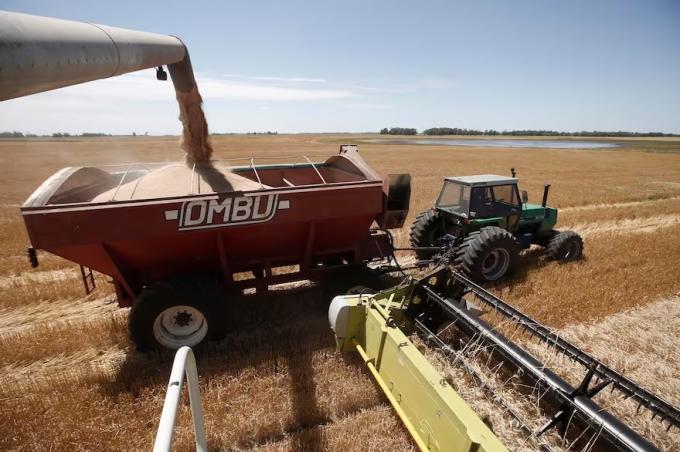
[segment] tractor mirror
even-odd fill
[[[521,194],[523,203],[527,203],[528,201],[528,194],[526,190],[522,190]]]

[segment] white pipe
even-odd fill
[[[188,54],[181,40],[172,36],[73,21],[10,12],[0,11],[0,101],[85,82],[149,68],[182,62]]]
[[[191,347],[184,346],[177,351],[174,361],[157,433],[153,449],[154,452],[167,452],[171,451],[177,412],[181,398],[184,375],[186,375],[195,436],[196,448],[197,452],[207,452],[207,443],[204,423],[204,419],[198,382],[198,376],[195,358]]]

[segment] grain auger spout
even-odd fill
[[[182,148],[187,154],[187,162],[191,165],[210,166],[212,150],[209,140],[208,127],[202,108],[202,99],[199,93],[188,52],[183,42],[177,37],[94,24],[0,11],[0,97],[0,101],[155,67],[158,80],[167,80],[167,75],[162,66],[167,65],[175,88],[183,130]]]
[[[362,294],[335,297],[330,307],[329,318],[340,351],[358,351],[420,448],[424,450],[505,450],[500,441],[454,390],[456,384],[449,369],[461,368],[466,376],[504,410],[535,449],[552,450],[544,435],[556,429],[563,444],[574,450],[657,451],[657,447],[623,421],[626,415],[603,408],[600,393],[606,388],[632,401],[639,415],[646,414],[659,421],[659,428],[679,428],[680,410],[569,342],[551,330],[455,271],[444,263],[419,279],[408,278],[397,287],[377,293],[366,291]],[[527,339],[536,338],[555,354],[566,357],[576,370],[556,369],[543,355],[544,348]],[[530,401],[534,409],[523,412],[507,399],[504,385],[510,384],[523,401]],[[540,419],[536,418],[536,408],[540,408]]]
[[[164,80],[168,76],[162,69],[162,65],[168,65],[177,92],[190,92],[194,87],[195,83],[187,49],[182,41],[177,37],[94,24],[10,12],[0,11],[0,97],[1,101],[150,68],[158,68],[157,77]]]

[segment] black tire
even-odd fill
[[[412,247],[422,247],[437,246],[437,240],[445,235],[446,231],[444,227],[442,219],[438,211],[432,209],[428,209],[417,216],[412,225],[410,231],[410,243]],[[435,251],[417,250],[415,252],[418,259],[430,259],[436,253]]]
[[[511,233],[499,227],[489,226],[469,234],[456,250],[454,265],[456,269],[474,281],[480,284],[498,280],[515,270],[519,259],[519,246]]]
[[[346,295],[372,295],[377,293],[378,291],[372,288],[364,286],[365,285],[356,285],[358,286],[354,286],[347,290]]]
[[[556,232],[548,244],[545,251],[545,255],[548,260],[553,260],[561,262],[573,261],[581,258],[583,251],[583,240],[576,232],[567,230],[567,231]]]
[[[227,332],[227,302],[224,289],[215,276],[194,275],[155,282],[143,289],[137,298],[130,313],[129,326],[131,337],[138,350],[143,351],[154,349],[177,349],[184,345],[195,346],[204,341],[221,339]],[[180,330],[186,327],[190,330]]]

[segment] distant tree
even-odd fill
[[[380,134],[399,135],[417,135],[417,129],[413,128],[392,127],[388,129],[386,128],[381,129]]]
[[[0,132],[0,138],[24,138],[25,136],[22,132],[14,131],[12,132]]]
[[[135,137],[136,136],[136,132],[132,132],[132,136]]]

